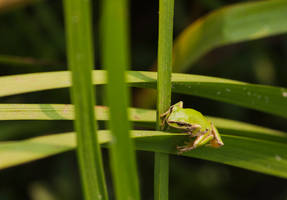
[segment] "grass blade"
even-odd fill
[[[172,61],[172,53],[173,31],[174,0],[159,0],[159,24],[158,47],[158,74],[157,91],[158,89],[157,98],[157,130],[162,130],[161,123],[162,125],[162,120],[160,119],[160,115],[165,112],[170,107],[171,99],[171,83]],[[155,153],[154,176],[154,200],[168,200],[169,182],[169,155],[158,152]]]
[[[110,108],[110,118],[109,125],[113,138],[110,144],[111,146],[111,167],[113,174],[113,180],[115,188],[116,199],[121,200],[136,200],[140,199],[139,185],[138,181],[134,145],[130,137],[130,124],[128,120],[128,115],[127,110],[129,103],[129,92],[125,80],[125,75],[126,67],[129,66],[129,44],[128,40],[129,36],[128,29],[128,14],[129,12],[127,0],[106,0],[102,2],[102,19],[101,24],[102,32],[102,61],[103,65],[107,70],[107,76],[108,80],[107,87],[107,101]]]
[[[0,104],[0,120],[74,120],[74,106],[67,104]],[[129,108],[129,111],[128,111],[130,119],[135,122],[146,122],[155,124],[155,118],[156,118],[154,110],[150,110],[137,108]],[[95,116],[97,116],[97,120],[109,120],[109,111],[108,107],[102,106],[95,106]]]
[[[277,87],[255,84],[251,84],[243,82],[219,78],[196,75],[182,74],[173,73],[172,76],[172,91],[174,92],[193,95],[238,105],[284,117],[287,118],[287,88]],[[50,72],[46,73],[39,73],[23,75],[6,76],[0,78],[0,85],[4,85],[0,89],[0,97],[29,92],[39,91],[49,89],[61,88],[70,86],[70,82],[68,78],[69,74],[68,72]],[[154,88],[156,87],[157,74],[154,72],[149,72],[131,71],[127,73],[127,82],[135,87]],[[105,72],[96,70],[94,73],[94,84],[106,84]],[[23,87],[24,84],[27,87]]]
[[[174,49],[174,72],[183,72],[202,56],[212,49],[224,45],[231,44],[237,42],[252,40],[287,32],[287,21],[285,20],[287,17],[287,0],[274,0],[272,1],[262,1],[243,3],[230,6],[217,10],[206,16],[199,19],[184,30],[178,37],[175,42]]]
[[[91,19],[90,15],[91,3],[89,0],[64,0],[65,17],[67,36],[68,64],[71,71],[72,83],[71,94],[72,100],[75,106],[75,129],[77,133],[77,156],[79,165],[83,188],[85,199],[89,200],[102,199],[108,199],[100,149],[96,133],[97,128],[95,118],[93,106],[94,106],[94,94],[92,84],[93,52],[91,29]]]
[[[0,104],[0,120],[74,120],[74,108],[72,105],[50,104]],[[221,133],[227,134],[230,132],[238,136],[250,137],[259,139],[263,140],[267,140],[285,143],[287,142],[287,133],[266,128],[245,123],[221,118],[211,117],[207,118],[214,123]],[[146,127],[153,128],[156,122],[156,111],[152,110],[135,108],[129,108],[128,112],[130,121],[137,122],[141,122],[141,125],[145,125]],[[101,106],[96,106],[96,112],[97,120],[109,120],[109,111],[107,107]]]
[[[198,148],[183,155],[185,156],[203,159],[221,163],[259,172],[284,178],[287,178],[287,149],[286,145],[281,143],[261,140],[237,136],[232,136],[232,132],[227,135],[222,135],[225,144],[222,148],[216,149],[206,147]],[[0,143],[0,169],[3,169],[32,161],[71,150],[75,148],[75,135],[72,133],[60,134],[37,137],[27,140],[12,142],[4,142]],[[182,144],[186,137],[181,134],[175,134],[157,131],[146,131],[140,130],[138,131],[132,131],[132,137],[136,138],[136,148],[139,150],[151,151],[176,154],[175,145]],[[99,143],[105,143],[110,141],[109,131],[99,131]]]

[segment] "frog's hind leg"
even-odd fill
[[[201,135],[197,137],[193,144],[193,147],[196,148],[199,146],[205,145],[207,143],[213,139],[214,137],[210,132],[206,131],[206,133]]]
[[[224,145],[224,144],[217,129],[216,128],[213,124],[212,122],[211,124],[212,128],[212,132],[211,130],[213,137],[214,135],[214,139],[212,140],[211,140],[210,144],[211,146],[216,148]]]
[[[212,140],[215,137],[209,132],[207,132],[204,134],[201,133],[201,135],[197,137],[194,141],[190,141],[184,146],[179,146],[177,147],[178,153],[178,154],[182,154],[181,153],[189,151],[198,147],[204,145]]]

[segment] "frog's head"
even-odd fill
[[[180,109],[183,108],[183,101],[179,101],[179,102],[175,104],[172,106],[172,110]]]
[[[183,102],[181,101],[171,106],[168,111],[160,115],[162,116],[160,116],[162,119],[162,128],[164,124],[167,123],[171,125],[173,123],[169,123],[169,120],[168,120],[171,114],[175,111],[182,109],[183,105]]]
[[[189,115],[187,115],[185,110],[183,108],[183,102],[181,101],[171,106],[169,116],[168,114],[167,121],[168,125],[175,128],[182,129],[186,129],[186,128],[191,126],[191,124],[189,122]]]

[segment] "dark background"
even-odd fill
[[[62,2],[58,0],[47,0],[45,1],[38,1],[27,6],[21,6],[0,12],[0,76],[5,75],[62,70],[67,70],[65,54],[65,39]],[[287,200],[287,180],[237,168],[202,160],[175,156],[171,156],[170,169],[170,200],[207,199],[278,199]],[[204,56],[190,68],[189,73],[220,77],[249,82],[287,87],[287,81],[286,77],[287,39],[286,34],[253,41],[244,42],[215,49]],[[73,200],[82,199],[78,171],[74,152],[69,152],[60,155],[12,168],[0,171],[0,200],[34,200],[38,199],[45,200],[63,199]],[[150,70],[156,61],[157,47],[158,3],[153,0],[131,1],[131,34],[132,70]],[[186,107],[193,107],[207,115],[222,117],[246,122],[286,131],[284,119],[264,113],[232,105],[209,100],[197,97],[173,94],[173,103],[183,99]],[[0,122],[0,140],[22,139],[49,133],[55,133],[73,130],[72,121],[12,121],[10,122]],[[225,5],[229,5],[244,1],[218,0],[199,0],[195,1],[185,0],[175,0],[174,37],[195,20],[213,10]],[[53,90],[1,98],[0,103],[70,103],[68,89]],[[141,187],[142,199],[153,199],[153,154],[149,152],[138,152],[137,156]],[[100,69],[99,32],[98,28],[99,4],[94,6],[95,27],[96,65],[95,69]],[[104,154],[105,170],[108,181],[109,191],[112,195],[112,187],[107,150],[103,150]],[[133,89],[133,106],[147,107],[147,105],[141,105],[134,100],[141,91]],[[102,97],[98,96],[97,103],[102,104]],[[98,94],[103,89],[98,87]]]

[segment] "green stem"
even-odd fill
[[[171,81],[172,59],[172,52],[173,30],[173,22],[174,4],[174,0],[159,0],[159,27],[158,50],[158,79],[157,86],[158,90],[157,107],[157,129],[160,130],[162,129],[161,124],[160,114],[166,112],[170,106],[171,100]],[[169,155],[162,153],[155,153],[154,193],[154,200],[168,200],[169,164]]]
[[[128,120],[129,91],[126,82],[126,77],[125,72],[129,63],[129,55],[128,12],[128,0],[106,0],[102,1],[102,14],[101,24],[102,34],[102,59],[103,65],[107,70],[107,102],[110,108],[110,117],[109,126],[112,134],[111,149],[111,166],[116,195],[116,200],[136,200],[140,199],[138,178],[137,175],[135,154],[133,142],[130,137],[130,124]]]
[[[96,133],[97,127],[93,107],[95,103],[92,81],[93,55],[93,44],[91,32],[91,20],[90,13],[91,4],[89,0],[64,0],[65,18],[67,37],[68,65],[71,71],[72,79],[71,97],[75,107],[75,127],[77,134],[77,154],[81,177],[83,186],[84,194],[86,200],[104,200],[108,199],[100,150]]]

